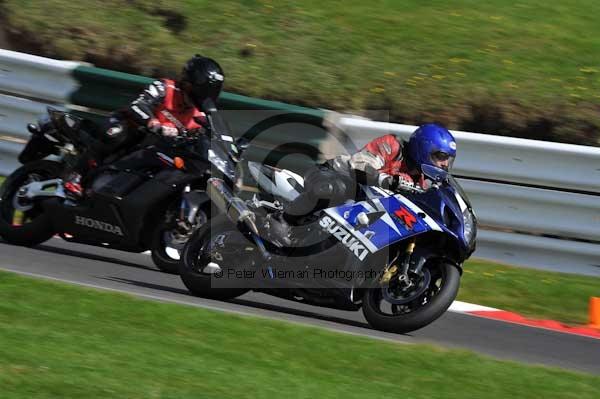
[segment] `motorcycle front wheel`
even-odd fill
[[[222,214],[215,217],[194,232],[185,246],[179,264],[179,274],[184,284],[193,295],[207,298],[224,300],[231,299],[243,295],[248,289],[235,287],[219,288],[215,286],[213,279],[219,277],[213,273],[204,272],[210,261],[218,265],[222,273],[231,268],[236,268],[236,262],[240,262],[241,257],[235,247],[246,242],[246,240],[227,216]]]
[[[177,216],[179,200],[165,214],[162,221],[156,228],[153,234],[151,253],[152,260],[158,269],[166,273],[175,274],[179,274],[179,265],[184,247],[194,230],[207,223],[211,214],[210,203],[208,203],[197,212],[194,224],[182,226],[178,225],[178,220]]]
[[[363,314],[371,326],[379,330],[397,333],[405,333],[419,329],[431,323],[440,317],[448,308],[457,296],[460,282],[460,272],[456,266],[445,262],[434,261],[425,265],[424,272],[421,279],[414,282],[413,298],[410,291],[400,292],[389,286],[367,289],[364,294],[362,305]]]

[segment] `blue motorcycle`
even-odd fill
[[[252,290],[311,305],[347,310],[362,310],[371,327],[384,331],[404,333],[424,327],[440,317],[452,303],[458,292],[463,263],[475,250],[477,221],[469,200],[456,180],[446,171],[425,165],[422,169],[430,184],[427,190],[412,188],[393,192],[374,186],[358,185],[355,197],[331,207],[313,212],[301,226],[294,227],[289,235],[282,236],[279,217],[287,202],[294,200],[303,190],[303,178],[290,171],[250,162],[248,168],[258,187],[258,192],[244,196],[237,194],[222,180],[215,178],[209,180],[207,192],[211,200],[224,212],[193,234],[183,251],[180,273],[183,282],[194,295],[219,299],[231,299]]]

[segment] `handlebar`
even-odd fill
[[[396,189],[398,191],[409,191],[409,192],[421,194],[426,192],[427,190],[424,189],[414,184],[409,183],[403,180],[400,180]]]

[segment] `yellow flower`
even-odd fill
[[[451,58],[448,60],[452,63],[467,63],[472,62],[469,60],[464,58],[454,57],[452,58]]]
[[[489,277],[494,277],[495,275],[491,273],[484,272],[483,275]]]
[[[579,69],[580,72],[587,73],[596,73],[600,72],[595,68],[591,67],[583,67]]]
[[[395,77],[396,75],[396,73],[387,71],[386,72],[385,70],[384,75],[391,77]]]
[[[385,89],[381,87],[376,87],[371,89],[371,92],[378,94],[379,94],[385,91]]]
[[[508,59],[504,59],[502,62],[505,64],[510,65],[514,64],[514,62],[513,61]]]
[[[445,78],[445,75],[434,75],[431,77],[437,80],[441,80]]]
[[[465,73],[459,72],[455,72],[455,76],[456,75],[460,77],[465,77],[466,75]]]

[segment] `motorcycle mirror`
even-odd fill
[[[38,125],[30,123],[30,124],[27,125],[27,129],[30,133],[35,134],[36,134],[40,133],[40,129]]]
[[[448,178],[448,172],[440,168],[433,166],[424,164],[421,168],[424,175],[429,178],[436,183],[440,183],[444,181]]]

